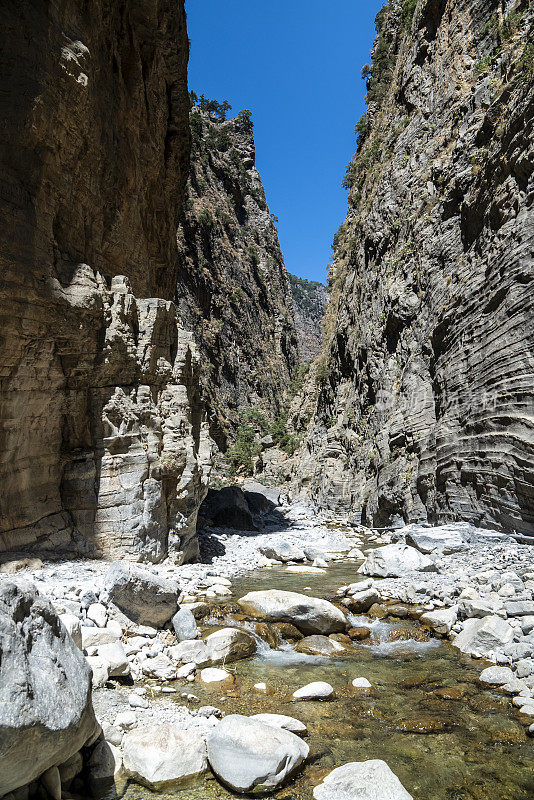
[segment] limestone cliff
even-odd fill
[[[395,518],[445,520],[453,518],[534,533],[534,327],[533,316],[534,186],[533,181],[534,39],[532,3],[487,0],[390,0],[377,17],[377,36],[368,77],[368,111],[358,124],[359,148],[346,173],[350,207],[336,239],[327,345],[317,368],[319,388],[316,410],[299,462],[300,486],[321,503],[344,509],[362,509],[365,520],[376,525],[390,524]]]
[[[260,176],[255,166],[255,147],[250,112],[243,111],[234,119],[221,119],[195,106],[190,113],[193,143],[187,205],[181,219],[178,238],[181,259],[177,285],[176,302],[181,317],[193,332],[201,355],[203,395],[210,412],[210,432],[222,450],[231,439],[240,411],[252,406],[272,417],[276,415],[284,391],[298,362],[297,342],[294,324],[292,296],[274,222],[269,212]]]
[[[178,560],[193,555],[196,511],[204,493],[208,440],[198,400],[198,357],[190,335],[184,332],[173,301],[178,269],[176,230],[188,173],[190,144],[187,83],[188,44],[183,3],[166,0],[80,4],[69,0],[58,5],[40,0],[30,4],[4,3],[1,29],[0,64],[2,79],[0,146],[1,269],[0,302],[0,551],[37,546],[58,552],[74,548],[112,556],[159,560],[170,550]]]
[[[324,284],[290,275],[290,282],[292,291],[294,306],[295,325],[298,339],[300,359],[304,363],[308,363],[318,356],[321,349],[323,334],[323,319],[328,300],[328,293]]]

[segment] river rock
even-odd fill
[[[254,638],[247,633],[241,630],[233,628],[224,628],[211,634],[204,640],[208,651],[209,658],[212,663],[231,663],[238,660],[249,657],[256,652],[256,642]]]
[[[528,615],[521,618],[521,625],[522,633],[526,636],[530,634],[534,629],[534,615]]]
[[[331,698],[334,694],[334,689],[330,684],[322,681],[316,681],[318,682],[313,682],[302,687],[295,691],[292,696],[296,700],[322,700]]]
[[[104,589],[103,594],[106,602],[111,602],[121,610],[129,619],[138,624],[162,628],[176,612],[178,589],[175,583],[139,566],[123,562],[114,562],[110,567],[104,577]]]
[[[380,600],[380,594],[376,589],[371,587],[362,591],[358,591],[351,594],[344,602],[351,611],[355,613],[365,613],[375,604]]]
[[[172,623],[177,640],[180,642],[187,640],[193,640],[197,638],[199,633],[195,617],[192,610],[185,607],[181,607],[172,618]]]
[[[206,745],[202,737],[194,730],[182,730],[180,726],[167,722],[157,725],[138,729],[125,733],[122,744],[124,768],[131,777],[152,789],[158,789],[170,782],[179,782],[202,773],[207,769]]]
[[[199,510],[198,517],[200,527],[210,526],[238,530],[257,531],[258,527],[255,523],[245,495],[239,486],[228,486],[218,490],[210,488]]]
[[[115,628],[109,627],[102,628],[94,627],[81,626],[81,630],[82,646],[85,650],[91,647],[99,647],[106,644],[118,641],[120,639],[120,635]]]
[[[260,552],[268,558],[282,562],[295,561],[302,561],[306,558],[304,551],[298,546],[286,540],[280,540],[260,547]]]
[[[435,528],[431,528],[406,531],[406,540],[408,544],[412,545],[422,553],[427,554],[437,551],[441,551],[445,555],[453,553],[467,549],[467,543],[459,530],[445,526]]]
[[[494,615],[481,618],[474,618],[466,620],[462,631],[453,639],[453,645],[466,654],[477,654],[486,655],[496,650],[502,649],[513,640],[513,629],[507,622],[498,616]]]
[[[420,618],[420,621],[424,624],[428,626],[437,633],[441,635],[448,635],[452,629],[457,620],[457,606],[452,606],[454,607],[424,613]]]
[[[534,615],[534,601],[530,600],[518,600],[505,603],[505,609],[508,617],[522,617],[532,615]]]
[[[408,793],[399,780],[383,760],[370,760],[362,762],[351,762],[335,769],[327,775],[323,782],[313,790],[313,800],[413,800],[412,796]]]
[[[351,684],[354,688],[359,689],[372,689],[372,684],[364,677],[360,677],[352,680]]]
[[[108,617],[107,610],[105,606],[101,603],[97,602],[89,605],[86,612],[87,618],[91,620],[100,628],[104,628],[106,625]]]
[[[204,641],[198,640],[187,640],[170,647],[167,652],[171,659],[183,663],[193,663],[198,666],[202,666],[209,663],[210,659],[208,649]]]
[[[506,667],[492,666],[494,667],[489,667],[483,670],[478,679],[483,683],[502,686],[514,680],[515,676],[510,668]]]
[[[340,643],[327,637],[320,635],[313,635],[306,637],[299,641],[294,650],[298,652],[315,655],[328,656],[333,656],[346,650]]]
[[[96,794],[103,790],[112,781],[114,777],[120,770],[122,766],[122,757],[121,750],[111,743],[105,740],[101,740],[96,745],[87,763],[87,780],[92,793]]]
[[[176,668],[169,657],[168,657],[162,653],[153,658],[148,658],[142,662],[142,671],[144,675],[162,681],[174,680],[176,677]]]
[[[65,762],[83,747],[94,735],[98,729],[91,702],[91,673],[86,660],[60,621],[50,602],[40,595],[32,584],[22,579],[4,581],[0,586],[0,724],[1,737],[0,754],[0,797],[36,779],[52,766]]]
[[[93,656],[87,656],[86,660],[92,672],[92,689],[102,688],[110,677],[110,664],[104,659],[97,655]]]
[[[279,621],[291,623],[304,633],[312,634],[316,633],[325,634],[344,631],[348,625],[343,613],[331,603],[325,600],[311,597],[305,595],[275,589],[271,590],[251,592],[237,602],[243,611],[254,617],[269,621]]]
[[[280,714],[260,713],[252,716],[251,719],[256,719],[268,725],[283,729],[299,735],[307,735],[307,728],[304,723],[290,716]]]
[[[229,715],[222,720],[210,735],[207,742],[208,758],[211,767],[215,774],[222,782],[233,790],[239,792],[263,793],[275,789],[291,777],[303,764],[309,753],[309,746],[293,733],[242,715]]]
[[[368,555],[365,561],[358,569],[358,573],[380,577],[401,577],[412,571],[421,571],[425,572],[436,571],[436,566],[432,560],[414,548],[403,544],[392,544],[372,550]]]
[[[77,647],[81,650],[83,645],[82,644],[81,624],[78,617],[69,613],[59,614],[60,620],[73,640]]]
[[[98,650],[98,657],[101,658],[109,664],[109,677],[127,676],[130,672],[130,667],[124,646],[121,641],[118,641],[100,646]]]

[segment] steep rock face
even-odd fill
[[[177,275],[176,227],[188,173],[190,141],[186,74],[188,47],[183,3],[164,0],[109,3],[94,0],[89,4],[39,2],[5,9],[1,34],[2,108],[0,186],[2,245],[0,252],[0,409],[1,551],[33,546],[90,550],[106,555],[158,560],[171,548],[179,559],[190,555],[196,511],[204,493],[202,464],[207,458],[198,394],[197,356],[191,338],[179,327],[173,300]]]
[[[334,285],[328,319],[329,343],[319,363],[320,388],[316,412],[299,459],[300,487],[324,505],[363,511],[364,519],[378,526],[396,519],[466,519],[479,524],[534,533],[533,284],[534,271],[533,164],[534,63],[532,6],[525,2],[497,2],[493,0],[408,0],[390,3],[380,12],[369,85],[367,117],[359,121],[360,146],[348,170],[349,210],[338,236],[332,279]]]
[[[201,354],[203,395],[211,412],[210,431],[221,448],[232,436],[240,410],[253,405],[274,417],[298,359],[291,292],[275,225],[268,209],[260,176],[255,166],[255,146],[249,112],[242,112],[234,119],[220,121],[195,106],[190,113],[193,141],[188,200],[178,234],[178,242],[182,260],[177,288],[176,301],[181,316],[194,333]]]
[[[319,355],[321,348],[323,336],[323,319],[328,300],[328,293],[326,287],[319,282],[306,280],[290,274],[290,282],[293,296],[295,324],[298,341],[300,358],[303,363],[308,363]]]

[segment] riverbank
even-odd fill
[[[476,780],[484,761],[479,745],[499,747],[511,792],[501,797],[522,800],[521,760],[531,756],[531,740],[526,739],[534,684],[531,674],[520,677],[532,655],[528,616],[533,589],[528,547],[494,532],[481,531],[464,524],[438,527],[412,526],[397,531],[379,533],[349,525],[345,519],[318,514],[301,504],[284,508],[285,525],[256,532],[207,529],[202,547],[210,563],[179,566],[167,564],[133,567],[127,580],[143,582],[143,618],[133,621],[140,607],[133,603],[127,616],[126,600],[109,581],[110,566],[101,562],[69,562],[45,565],[24,572],[52,602],[79,642],[93,670],[95,712],[104,732],[85,772],[63,787],[83,797],[90,789],[104,799],[112,789],[125,790],[123,765],[134,740],[164,724],[189,734],[200,752],[225,716],[270,713],[296,716],[308,729],[313,761],[292,785],[290,796],[273,786],[276,797],[308,798],[330,770],[354,759],[384,758],[415,797],[446,799],[445,788],[422,795],[412,771],[417,759],[447,763],[452,787],[459,783],[449,751],[465,747],[471,754],[470,780]],[[347,616],[340,629],[309,634],[298,619],[283,614],[277,619],[243,610],[235,601],[257,590],[297,593],[303,603],[315,604],[314,598],[329,598]],[[233,796],[207,777],[184,795],[176,785],[176,797],[201,800]],[[296,702],[293,693],[318,680],[332,688],[331,702]],[[175,590],[181,612],[170,611],[166,624],[149,624],[150,613],[161,613],[162,592]],[[474,625],[470,642],[460,650],[442,643],[442,638],[467,637]],[[422,735],[435,743],[426,754],[420,745]],[[411,767],[399,756],[410,751]],[[151,602],[151,591],[159,592],[160,602]],[[330,756],[318,757],[321,745]]]

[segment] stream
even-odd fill
[[[448,641],[428,637],[419,623],[404,619],[373,620],[367,617],[349,615],[353,625],[371,627],[371,636],[363,641],[343,642],[347,650],[329,658],[297,653],[289,642],[274,650],[264,640],[259,640],[256,656],[228,665],[235,679],[222,685],[176,682],[178,692],[190,691],[198,697],[198,705],[216,705],[226,714],[280,713],[296,717],[307,725],[310,756],[307,764],[294,781],[270,795],[278,800],[312,800],[312,790],[329,771],[348,762],[379,758],[385,761],[416,800],[531,800],[534,796],[534,751],[509,697],[483,687],[477,682],[481,663],[459,653]],[[339,586],[359,580],[354,562],[332,564],[325,574],[296,574],[286,572],[283,566],[262,569],[236,580],[232,587],[236,599],[252,590],[283,589],[331,599]],[[236,797],[210,774],[188,787],[161,792],[161,797],[179,800],[210,800]],[[218,625],[240,625],[253,633],[255,624],[236,614],[232,600],[214,604],[213,615],[204,621],[203,631],[210,632]],[[293,701],[291,695],[298,687],[317,680],[330,682],[337,693],[334,699],[325,702]],[[145,800],[153,794],[132,781],[119,780],[113,794],[132,800]],[[350,683],[356,677],[365,677],[372,683],[372,690],[355,690]],[[256,690],[253,684],[266,682],[267,692]],[[99,800],[111,800],[110,794]],[[184,704],[178,693],[177,702]]]

